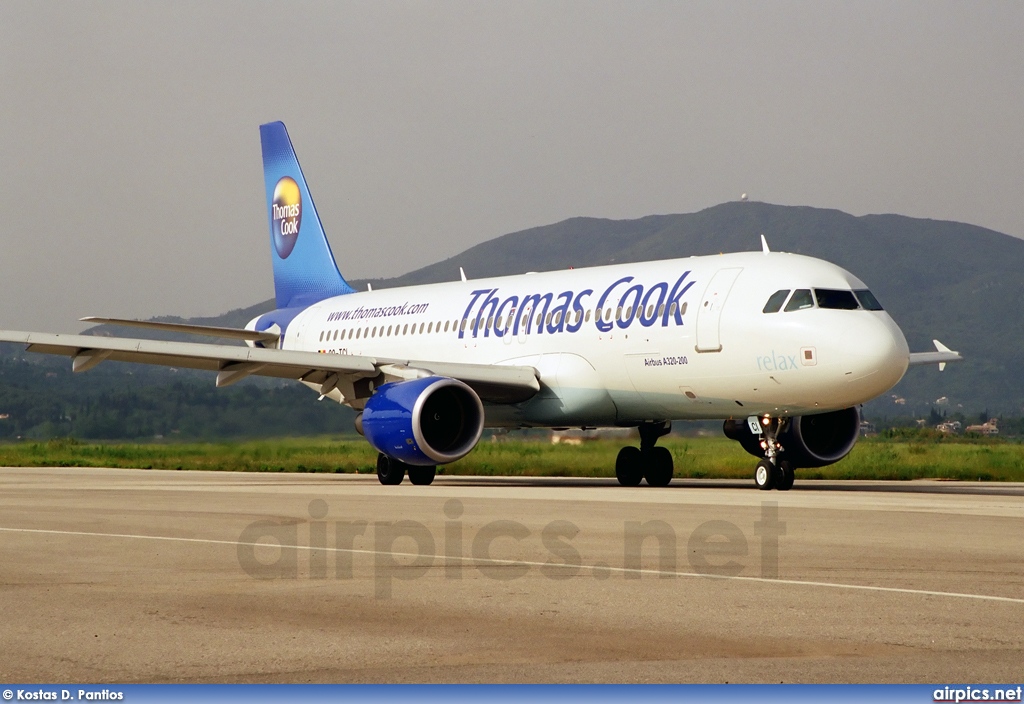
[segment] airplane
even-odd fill
[[[246,346],[0,330],[0,341],[25,343],[27,351],[68,356],[76,373],[110,360],[216,371],[216,386],[227,386],[251,375],[299,380],[319,395],[358,410],[355,427],[378,453],[377,474],[381,485],[431,484],[437,467],[465,457],[479,441],[484,428],[637,427],[640,445],[621,448],[614,471],[622,486],[667,486],[674,476],[673,455],[656,441],[671,430],[672,420],[722,419],[724,432],[757,459],[753,483],[762,490],[790,490],[796,469],[831,465],[849,454],[860,434],[860,405],[890,390],[911,365],[960,361],[961,356],[936,340],[934,352],[911,353],[902,332],[862,280],[829,261],[770,250],[763,234],[759,251],[542,272],[473,280],[460,271],[460,281],[356,292],[341,275],[283,122],[260,126],[276,307],[239,329],[94,317],[84,320],[245,341]]]

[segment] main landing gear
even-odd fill
[[[791,462],[782,458],[783,449],[777,438],[783,427],[786,419],[765,417],[761,421],[762,433],[761,446],[765,453],[765,458],[758,462],[754,474],[755,485],[761,490],[766,490],[776,489],[782,491],[786,491],[792,488],[794,481],[794,468]]]
[[[671,431],[671,424],[667,422],[655,422],[638,425],[641,440],[640,447],[628,446],[621,449],[616,460],[616,476],[621,486],[638,486],[644,478],[650,486],[664,487],[670,483],[674,472],[672,455],[667,448],[655,446],[657,439]]]
[[[377,461],[377,474],[379,482],[383,485],[396,485],[401,484],[407,473],[411,483],[415,485],[430,485],[436,476],[436,466],[421,466],[411,465],[389,457],[383,453],[379,453]]]

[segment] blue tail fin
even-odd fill
[[[354,292],[341,275],[322,227],[286,129],[282,121],[260,125],[261,139],[277,308],[305,306],[330,297]]]

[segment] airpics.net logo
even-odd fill
[[[287,258],[291,253],[297,241],[302,215],[301,193],[298,184],[290,177],[285,176],[280,179],[275,187],[272,203],[272,224],[274,244],[278,255],[283,259]]]

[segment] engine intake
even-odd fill
[[[783,447],[782,459],[788,460],[796,467],[813,468],[832,464],[844,458],[853,448],[859,436],[860,424],[860,414],[856,407],[827,413],[793,417],[777,438]],[[757,457],[764,457],[764,451],[760,446],[760,437],[750,432],[744,420],[726,420],[723,429],[726,436],[740,443],[748,453]]]
[[[389,383],[382,386],[367,401],[360,419],[361,430],[372,447],[390,457],[412,465],[425,466],[450,463],[468,454],[478,442],[483,430],[484,414],[482,403],[476,393],[463,382],[447,377],[432,376],[419,379]]]

